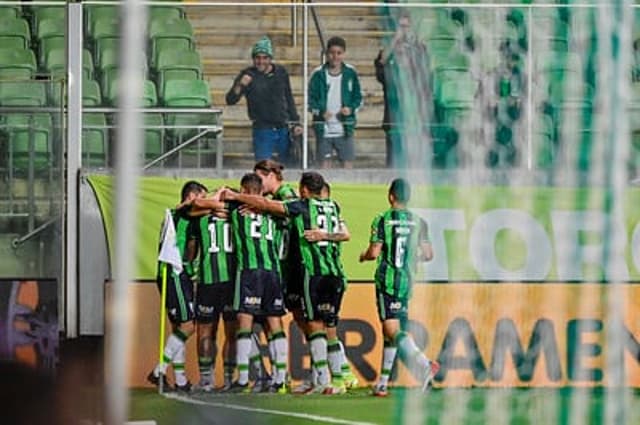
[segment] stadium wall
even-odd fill
[[[612,286],[593,283],[576,284],[558,283],[495,283],[477,282],[442,285],[418,285],[410,308],[411,318],[409,328],[419,345],[429,357],[438,359],[442,367],[435,380],[437,386],[458,387],[524,387],[603,386],[608,379],[604,366],[608,355],[617,356],[624,366],[625,386],[640,387],[640,284],[620,284],[624,299],[621,351],[607,352],[607,333],[612,330],[605,319],[607,302]],[[370,383],[376,379],[380,364],[382,347],[381,329],[377,318],[373,283],[350,284],[344,299],[339,330],[344,341],[349,360],[362,383]],[[159,316],[159,295],[155,284],[150,282],[135,282],[128,287],[132,303],[129,384],[132,388],[147,386],[145,377],[158,360]],[[290,368],[292,380],[305,379],[308,365],[308,351],[300,334],[286,315],[285,324],[290,344]],[[187,371],[192,382],[197,382],[197,358],[194,337],[187,344]],[[395,378],[396,385],[411,385],[415,383],[403,367],[398,367]],[[107,284],[107,300],[112,286]],[[216,380],[221,384],[221,371]]]

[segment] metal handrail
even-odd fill
[[[324,63],[325,51],[325,45],[326,47],[325,40],[324,31],[322,30],[320,21],[314,6],[309,6],[316,31],[318,37],[320,42],[320,64]],[[308,0],[308,4],[313,4],[313,0]]]
[[[12,240],[12,247],[15,249],[21,245],[45,230],[53,224],[60,220],[61,220],[62,216],[58,215],[22,236]]]
[[[222,132],[222,127],[216,126],[219,128],[207,128],[203,131],[183,142],[177,146],[166,152],[143,166],[143,170],[146,170],[154,165],[159,162],[171,156],[175,153],[185,148],[206,134],[211,132],[215,134],[218,134]],[[221,170],[221,154],[220,143],[218,140],[218,144],[216,152],[216,156],[217,168]]]

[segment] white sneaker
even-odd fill
[[[422,391],[425,392],[430,389],[432,385],[433,379],[440,369],[440,365],[436,360],[430,362],[428,367],[425,370],[425,374],[422,386]]]
[[[305,394],[314,388],[313,384],[309,381],[304,381],[304,382],[294,388],[290,391],[294,394]]]

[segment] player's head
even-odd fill
[[[279,188],[282,183],[284,166],[278,162],[270,159],[266,159],[258,162],[254,165],[254,172],[260,176],[262,180],[264,192],[273,194]]]
[[[408,204],[411,196],[411,190],[409,182],[405,179],[401,178],[397,178],[392,181],[389,188],[389,199],[390,203]]]
[[[207,192],[207,188],[202,184],[196,181],[193,180],[186,182],[183,186],[181,190],[181,202],[189,201],[196,198],[205,196]]]
[[[331,197],[331,188],[329,184],[325,181],[321,191],[321,198],[326,199]]]
[[[300,194],[302,198],[310,198],[316,196],[321,196],[322,191],[325,181],[322,175],[316,172],[311,171],[303,173],[300,180],[299,187]]]
[[[241,193],[248,194],[255,194],[259,195],[262,194],[263,187],[262,185],[262,181],[259,175],[255,173],[246,173],[242,178],[240,183],[241,187]]]

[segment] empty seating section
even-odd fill
[[[432,115],[427,120],[431,126],[433,167],[455,167],[472,157],[483,156],[489,167],[522,166],[528,138],[532,140],[533,151],[531,161],[537,169],[553,169],[569,165],[584,172],[593,165],[594,146],[600,136],[594,125],[598,106],[596,102],[598,64],[596,32],[597,8],[561,6],[553,7],[514,7],[506,4],[503,8],[456,7],[410,9],[413,25],[429,53],[433,102]],[[634,89],[631,110],[632,134],[635,166],[640,168],[640,89]],[[640,9],[635,9],[633,80],[640,86]],[[395,29],[392,25],[386,28],[391,35]]]

